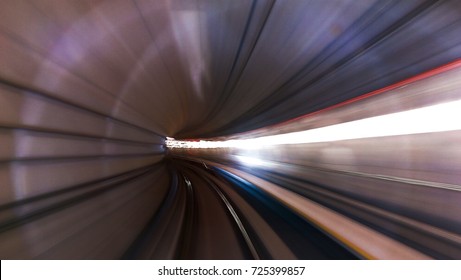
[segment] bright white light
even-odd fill
[[[212,141],[189,142],[185,141],[172,141],[169,147],[188,148],[230,148],[253,149],[274,145],[327,142],[334,141],[389,136],[406,135],[424,133],[461,130],[461,100],[391,114],[363,119],[319,128],[303,131],[262,137],[244,140]]]
[[[251,166],[264,166],[268,164],[265,161],[258,158],[247,156],[235,155],[235,156],[238,160],[240,163]]]

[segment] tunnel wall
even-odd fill
[[[33,258],[100,258],[107,259],[120,258],[154,213],[163,199],[169,183],[168,172],[157,164],[163,159],[164,147],[164,138],[155,133],[126,120],[114,118],[105,106],[106,102],[84,91],[76,93],[67,91],[65,87],[51,93],[45,88],[36,88],[32,81],[22,84],[20,73],[9,77],[19,83],[9,81],[0,84],[0,185],[2,189],[0,196],[0,257],[24,259]]]

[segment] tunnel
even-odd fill
[[[426,259],[461,259],[461,2],[456,0],[289,0],[1,0],[0,9],[0,259],[167,259],[204,260],[251,259],[261,260]]]

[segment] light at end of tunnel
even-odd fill
[[[314,143],[379,137],[405,135],[461,130],[461,100],[449,102],[406,111],[379,116],[308,130],[289,133],[242,140],[214,141],[178,141],[171,138],[167,138],[166,144],[168,148],[225,148],[256,149],[274,145],[293,144]]]

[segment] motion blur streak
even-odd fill
[[[461,101],[453,101],[455,102],[446,103],[418,109],[376,117],[320,128],[293,133],[262,137],[253,139],[220,141],[201,141],[197,142],[189,141],[184,141],[166,140],[167,147],[172,148],[219,148],[232,147],[236,148],[241,147],[245,149],[285,144],[313,143],[354,139],[359,139],[375,137],[405,135],[434,132],[452,131],[461,129],[461,123],[453,121],[461,119]]]
[[[461,259],[461,100],[461,2],[456,0],[325,0],[320,1],[224,0],[2,0],[0,10],[0,259],[417,259]],[[212,147],[194,150],[193,145]]]

